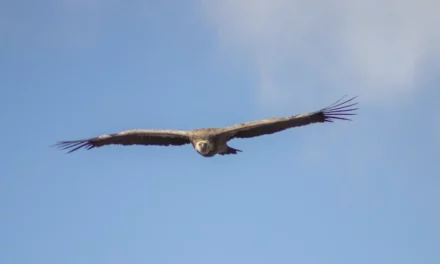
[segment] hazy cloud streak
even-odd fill
[[[330,2],[326,1],[264,0],[221,0],[215,1],[203,2],[202,9],[205,17],[216,30],[222,45],[245,56],[252,64],[259,76],[259,95],[263,103],[279,103],[294,95],[300,95],[306,100],[312,96],[325,96],[340,93],[361,94],[363,99],[380,98],[387,100],[391,98],[412,94],[417,88],[418,80],[424,76],[419,67],[430,60],[438,60],[440,52],[440,18],[437,11],[440,7],[440,2],[431,0],[413,1],[406,0],[402,1],[391,0],[379,1],[360,0],[356,1],[339,0]],[[292,88],[292,84],[302,86]],[[322,83],[329,84],[322,88]]]

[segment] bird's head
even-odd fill
[[[211,150],[211,143],[210,145],[208,141],[198,141],[196,144],[196,149],[200,154],[204,155],[208,154]]]

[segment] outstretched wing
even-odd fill
[[[352,102],[356,97],[351,98],[342,102],[343,97],[339,100],[328,107],[315,112],[308,113],[282,118],[274,118],[239,124],[222,129],[222,130],[217,134],[223,136],[227,135],[228,139],[237,138],[249,138],[279,132],[289,128],[297,127],[315,123],[332,122],[337,119],[342,120],[350,120],[347,116],[355,115],[354,111],[358,109],[356,107],[357,103]]]
[[[98,136],[93,138],[69,141],[62,141],[57,143],[56,146],[62,149],[69,150],[68,154],[82,148],[88,150],[94,148],[115,144],[122,145],[155,145],[164,146],[175,145],[177,146],[191,143],[187,131],[168,130],[129,130],[118,133]]]

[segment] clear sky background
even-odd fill
[[[2,141],[0,156],[0,263],[64,264],[163,263],[233,263],[384,263],[440,263],[440,30],[439,1],[430,0],[380,1],[286,1],[280,0],[154,1],[80,0],[4,1],[0,1],[0,134]],[[245,151],[237,155],[203,158],[190,147],[127,147],[115,146],[67,154],[49,146],[60,140],[79,139],[136,128],[188,129],[225,126],[246,121],[315,111],[332,103],[344,95],[358,95],[361,108],[353,121],[313,125],[259,138],[231,141],[230,146]]]

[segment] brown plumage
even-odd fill
[[[228,146],[227,142],[234,138],[250,138],[279,132],[291,128],[317,123],[332,122],[335,120],[349,120],[348,116],[355,115],[354,111],[357,104],[352,102],[356,97],[343,101],[342,98],[330,106],[315,112],[280,118],[273,118],[250,122],[243,123],[223,128],[205,128],[187,131],[171,130],[129,130],[118,133],[99,136],[93,138],[69,141],[62,141],[55,144],[62,149],[68,149],[69,153],[82,148],[88,150],[94,148],[115,144],[120,145],[141,145],[178,146],[191,143],[198,153],[206,157],[211,157],[217,154],[223,155],[230,154],[236,154],[241,151]]]

